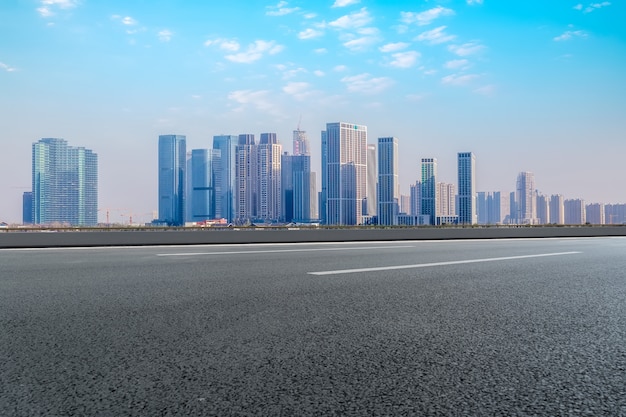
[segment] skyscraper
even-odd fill
[[[549,217],[550,215],[549,223],[556,224],[565,224],[564,202],[564,198],[561,194],[551,195],[549,209]]]
[[[377,213],[379,225],[397,225],[397,218],[399,211],[400,195],[398,177],[398,140],[394,137],[384,137],[378,139],[378,208]]]
[[[454,184],[450,183],[441,182],[437,182],[437,208],[436,210],[437,216],[443,216],[447,217],[456,215],[456,188]]]
[[[328,188],[328,136],[327,131],[321,131],[321,190],[319,194],[319,206],[318,204],[320,222],[323,224],[328,224],[327,219],[327,210]]]
[[[517,224],[536,224],[536,197],[534,181],[534,174],[530,172],[520,172],[517,179],[516,194]]]
[[[410,186],[410,216],[421,216],[421,204],[422,204],[421,200],[422,186],[420,181],[416,181],[416,183]]]
[[[238,144],[236,150],[236,219],[239,223],[243,223],[255,218],[257,214],[257,182],[258,176],[257,169],[257,157],[256,152],[255,139],[253,134],[240,134],[238,138]]]
[[[33,144],[32,151],[32,189],[33,207],[32,216],[35,224],[42,224],[61,223],[80,226],[93,226],[97,224],[98,185],[97,164],[97,155],[90,150],[82,147],[70,147],[64,139],[52,138],[45,138]]]
[[[186,137],[183,135],[168,135],[159,135],[159,220],[173,226],[182,226],[185,222],[185,197],[186,175]]]
[[[238,137],[234,135],[219,135],[213,137],[213,149],[220,151],[220,161],[219,166],[215,167],[219,175],[216,175],[216,217],[225,218],[229,223],[233,222],[235,216],[236,198],[236,153],[238,141]]]
[[[421,215],[430,215],[430,224],[432,225],[436,224],[437,208],[437,188],[436,184],[437,170],[437,162],[436,158],[423,158],[421,161],[422,176],[421,181],[422,186],[421,205]]]
[[[306,131],[300,130],[299,125],[298,128],[293,131],[293,156],[304,155],[310,155],[310,148],[308,138]]]
[[[326,223],[333,225],[356,225],[362,223],[362,204],[366,195],[367,173],[366,150],[367,140],[367,127],[350,123],[337,122],[327,124],[325,133],[326,141],[322,140],[322,157],[326,164],[322,166],[323,174],[323,181],[326,185]],[[324,159],[324,152],[328,153]]]
[[[23,193],[22,206],[22,222],[24,225],[29,224],[33,224],[33,195],[32,191],[28,191]]]
[[[375,216],[377,213],[377,209],[378,205],[377,200],[378,165],[378,163],[376,156],[376,145],[372,144],[367,144],[367,173],[366,212],[367,216]]]
[[[258,186],[257,196],[258,200],[257,217],[265,221],[277,221],[281,218],[282,206],[281,167],[282,146],[278,142],[276,133],[261,133],[260,142],[257,146],[256,153],[258,160],[257,164]]]
[[[294,155],[292,158],[292,174],[293,196],[293,207],[292,211],[293,215],[293,221],[304,223],[309,223],[317,219],[317,198],[315,173],[311,171],[311,159],[309,155]]]
[[[195,149],[191,153],[191,167],[190,171],[191,193],[190,197],[191,215],[191,221],[198,222],[215,219],[216,217],[216,198],[215,185],[216,173],[214,167],[219,165],[220,161],[220,154],[219,150]]]
[[[293,221],[294,198],[293,195],[294,191],[293,176],[294,173],[293,168],[293,162],[294,156],[284,152],[281,158],[281,177],[282,199],[282,220],[288,223]]]
[[[550,220],[550,212],[549,201],[548,197],[540,193],[536,192],[535,198],[536,204],[536,223],[541,225],[548,224]]]
[[[475,155],[471,152],[462,152],[458,154],[458,211],[460,224],[477,224],[476,194],[475,173]]]
[[[586,223],[586,208],[585,201],[581,199],[569,199],[564,201],[565,224],[577,225],[581,225]]]

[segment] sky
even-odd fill
[[[368,126],[368,143],[376,143],[378,137],[396,136],[399,140],[401,193],[408,194],[410,185],[419,179],[420,158],[438,158],[439,181],[456,183],[456,153],[471,151],[476,155],[478,191],[513,191],[518,172],[533,171],[537,190],[548,195],[557,193],[589,202],[626,203],[626,7],[625,1],[511,0],[417,0],[409,1],[327,0],[306,1],[42,0],[1,0],[0,13],[0,222],[21,223],[21,194],[31,188],[31,146],[42,137],[57,137],[93,150],[99,157],[99,217],[102,222],[108,210],[111,220],[126,221],[131,214],[136,221],[149,221],[157,206],[157,146],[159,134],[186,134],[188,149],[211,148],[213,135],[251,133],[276,132],[284,150],[292,152],[292,131],[298,127],[308,132],[314,168],[319,173],[320,133],[329,122],[344,121]]]

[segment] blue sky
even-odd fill
[[[455,182],[456,152],[471,151],[477,155],[479,191],[513,191],[518,171],[534,171],[537,189],[547,194],[558,193],[592,202],[626,203],[626,24],[626,4],[622,1],[521,1],[501,0],[383,1],[351,0],[267,2],[263,1],[79,0],[3,0],[0,4],[0,117],[2,160],[0,164],[0,221],[21,221],[21,193],[30,188],[31,144],[42,137],[63,137],[72,145],[89,147],[99,154],[100,208],[122,216],[132,212],[136,219],[147,218],[157,207],[157,135],[172,133],[187,135],[188,149],[211,147],[212,135],[276,132],[285,149],[291,152],[291,132],[300,120],[312,143],[314,163],[319,164],[319,133],[328,121],[346,121],[367,125],[370,144],[383,135],[399,137],[402,193],[418,178],[420,158],[437,157],[441,181]]]

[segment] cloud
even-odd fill
[[[360,0],[336,0],[332,6],[332,8],[338,8],[356,4],[360,3]]]
[[[279,53],[285,48],[281,45],[277,45],[274,41],[257,40],[250,44],[246,50],[246,51],[234,54],[226,55],[226,59],[232,62],[239,63],[244,63],[246,64],[254,62],[262,58],[265,54],[274,55]]]
[[[417,25],[422,26],[427,25],[431,23],[440,17],[445,16],[450,16],[456,13],[451,9],[445,8],[441,6],[436,7],[423,12],[418,13],[410,12],[401,12],[401,22],[408,24],[417,23]]]
[[[56,14],[54,10],[61,9],[70,9],[75,7],[79,4],[79,0],[41,0],[40,2],[41,6],[35,10],[44,18],[50,17]]]
[[[118,21],[124,25],[127,26],[134,26],[138,24],[138,22],[133,18],[129,16],[124,17],[120,15],[112,15],[111,18],[113,20]]]
[[[486,96],[492,96],[495,94],[496,88],[494,85],[486,85],[473,90],[473,91],[478,94]]]
[[[573,8],[576,10],[583,11],[584,14],[590,13],[596,10],[601,8],[610,6],[612,2],[606,1],[602,2],[589,4],[587,7],[583,7],[583,4],[578,4]]]
[[[405,52],[400,52],[392,54],[394,60],[389,63],[389,66],[396,68],[409,68],[414,66],[420,56],[421,56],[419,52],[413,51],[407,51]]]
[[[323,36],[324,32],[310,28],[308,28],[298,34],[298,38],[302,40],[311,39],[312,39]]]
[[[554,41],[558,42],[571,40],[573,38],[577,37],[581,38],[585,38],[588,36],[587,33],[581,30],[578,30],[574,31],[567,31],[560,35],[553,38]]]
[[[250,90],[236,90],[238,91],[233,91],[228,94],[228,99],[240,105],[233,110],[239,113],[248,107],[252,107],[263,112],[274,113],[276,112],[273,101],[268,98],[270,92],[267,90],[260,90],[256,91]]]
[[[416,40],[429,43],[430,45],[445,43],[454,40],[456,36],[444,33],[447,26],[441,26],[436,28],[429,31],[424,32],[417,36]]]
[[[447,62],[444,66],[445,68],[458,70],[459,69],[464,69],[468,68],[469,64],[469,61],[465,59],[460,59],[456,60],[451,60]]]
[[[288,79],[296,77],[299,74],[309,72],[304,68],[300,67],[287,70],[287,68],[282,67],[282,70],[279,66],[279,70],[283,71],[283,79]]]
[[[305,82],[291,82],[284,86],[282,90],[287,94],[294,97],[297,101],[302,101],[306,99],[312,95],[312,92],[310,90],[310,84]]]
[[[318,48],[313,51],[317,54],[326,54],[328,52],[326,48]]]
[[[475,74],[469,74],[461,75],[457,74],[453,74],[442,78],[441,80],[442,84],[446,85],[457,86],[464,86],[469,84],[480,77]]]
[[[209,40],[205,41],[204,45],[208,47],[211,46],[215,46],[222,50],[229,52],[235,52],[239,51],[240,47],[239,43],[235,40],[224,39],[218,38],[219,39]]]
[[[17,71],[17,69],[6,64],[2,62],[0,62],[0,69],[1,69],[7,72],[13,72]]]
[[[333,68],[333,70],[336,72],[344,72],[348,70],[348,67],[344,65],[338,65]]]
[[[483,4],[483,0],[466,0],[467,4],[470,5],[481,5]]]
[[[360,11],[351,13],[351,14],[342,16],[336,20],[329,23],[328,26],[338,29],[350,30],[360,28],[366,25],[372,21],[372,18],[366,8],[362,8]]]
[[[173,34],[174,33],[169,30],[165,29],[158,32],[158,37],[161,42],[168,42],[170,41]]]
[[[326,75],[325,74],[324,72],[320,70],[317,70],[312,73],[318,77],[322,77]]]
[[[301,9],[298,7],[291,7],[293,8],[286,7],[289,3],[285,1],[280,1],[277,5],[273,6],[267,6],[268,12],[267,10],[266,15],[271,16],[282,16],[291,14]]]
[[[405,49],[410,45],[407,43],[402,42],[398,42],[396,43],[390,43],[386,44],[379,48],[380,51],[384,53],[394,52],[399,51],[403,49]]]
[[[471,42],[460,45],[449,45],[448,50],[459,56],[463,57],[475,54],[480,52],[486,48],[484,46],[475,42]]]
[[[344,77],[340,80],[345,83],[349,91],[351,92],[367,94],[377,94],[387,89],[393,85],[393,80],[387,77],[373,77],[369,74],[365,73],[360,75]]]

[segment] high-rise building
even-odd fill
[[[406,215],[410,213],[411,206],[410,199],[410,195],[402,194],[400,194],[400,197],[399,214]]]
[[[421,200],[422,186],[420,181],[416,181],[416,183],[410,186],[410,216],[421,216],[421,204],[422,204]]]
[[[607,224],[626,224],[626,204],[606,204],[605,207],[605,218]]]
[[[362,212],[363,200],[366,196],[367,176],[366,148],[367,142],[367,127],[350,123],[339,122],[327,124],[325,132],[322,136],[322,160],[324,164],[322,167],[323,191],[326,184],[326,195],[322,198],[326,205],[325,223],[333,225],[356,225],[362,223]]]
[[[372,144],[367,144],[367,178],[366,201],[366,210],[364,214],[371,216],[375,216],[377,213],[377,208],[378,204],[377,199],[378,164],[376,153],[376,145]]]
[[[291,168],[292,174],[293,196],[292,205],[293,221],[301,223],[310,223],[318,219],[317,208],[317,203],[316,180],[315,173],[311,171],[311,159],[309,155],[294,155],[292,158],[292,164]]]
[[[377,213],[379,225],[397,225],[397,218],[399,211],[400,195],[398,177],[398,139],[394,137],[384,137],[378,139],[378,208]]]
[[[189,172],[191,186],[189,206],[191,206],[191,216],[190,220],[194,222],[216,219],[216,207],[217,205],[215,188],[216,178],[216,170],[213,168],[220,165],[220,150],[194,149],[191,153],[191,164]]]
[[[498,191],[492,192],[477,192],[477,210],[478,224],[498,224],[507,223],[510,216],[510,208],[509,195],[504,195]]]
[[[257,216],[260,220],[273,222],[281,219],[282,207],[281,166],[282,147],[278,142],[276,133],[262,133],[256,150],[257,160],[257,184],[258,188],[257,193],[258,204],[257,211]]]
[[[320,222],[323,224],[327,224],[327,220],[328,178],[328,138],[327,131],[321,131],[321,190],[319,194],[319,203],[318,205]]]
[[[421,215],[426,215],[430,216],[430,224],[432,225],[436,224],[437,208],[437,188],[436,184],[437,172],[437,162],[436,158],[422,158],[421,163],[421,182],[422,186],[421,205]]]
[[[536,217],[536,196],[534,182],[534,174],[530,172],[520,172],[517,179],[516,194],[517,224],[536,224],[537,220]]]
[[[593,225],[602,225],[606,224],[605,217],[605,205],[601,203],[594,203],[586,206],[586,222]]]
[[[33,216],[33,195],[32,191],[28,191],[23,193],[22,204],[22,209],[23,213],[22,218],[22,223],[25,225],[29,224],[33,224],[34,221]]]
[[[257,183],[258,177],[257,158],[254,134],[241,134],[238,138],[238,144],[236,150],[236,220],[240,223],[244,223],[257,217]]]
[[[437,185],[437,206],[436,210],[437,216],[445,216],[447,217],[456,215],[456,190],[455,185],[450,183],[438,182]]]
[[[586,210],[585,201],[581,199],[569,199],[564,201],[565,224],[576,225],[581,225],[586,223]]]
[[[215,187],[216,197],[216,217],[224,218],[231,224],[235,218],[236,196],[236,151],[239,138],[235,135],[219,135],[213,137],[213,149],[220,151],[220,160],[219,167],[216,167],[217,171]]]
[[[281,158],[281,176],[282,198],[282,220],[288,223],[293,221],[294,199],[293,194],[294,190],[293,177],[294,172],[293,169],[293,162],[294,156],[287,153],[289,152],[284,152]]]
[[[550,219],[550,209],[549,204],[550,202],[547,196],[543,195],[536,191],[536,216],[537,220],[536,223],[542,225],[548,224]]]
[[[549,206],[549,223],[554,224],[558,224],[560,225],[565,224],[564,201],[564,196],[557,194],[551,196]]]
[[[462,152],[458,154],[458,205],[459,223],[464,224],[473,224],[477,223],[476,195],[475,172],[475,155],[471,152]]]
[[[159,170],[159,221],[160,221],[172,226],[180,226],[184,225],[186,211],[185,207],[186,167],[186,137],[183,135],[160,135],[159,138],[158,166]]]
[[[80,226],[93,226],[97,225],[98,197],[97,155],[88,149],[81,147],[70,147],[64,139],[52,138],[44,138],[32,145],[32,215],[34,224],[44,224],[59,223]]]
[[[304,155],[310,155],[310,149],[308,137],[307,133],[299,128],[293,131],[293,156]]]

